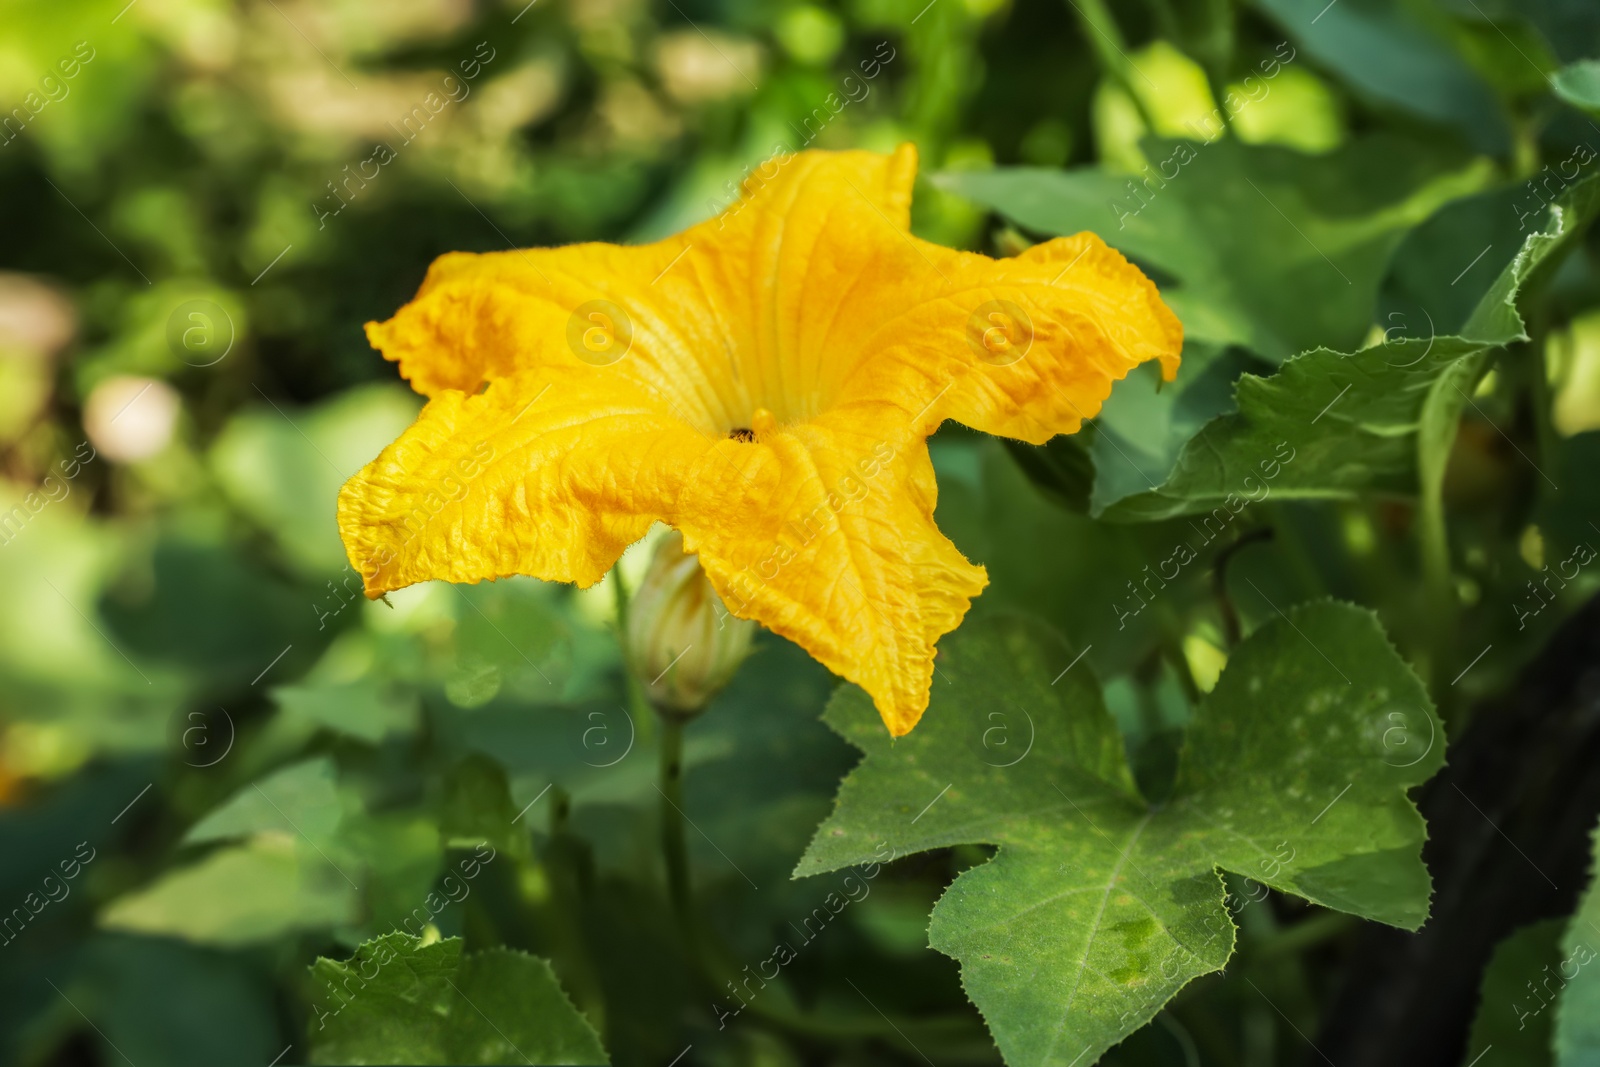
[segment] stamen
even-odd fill
[[[771,411],[765,408],[756,408],[752,415],[750,427],[731,429],[728,434],[729,439],[750,443],[777,430],[777,420]]]

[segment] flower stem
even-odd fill
[[[659,790],[662,796],[661,815],[661,843],[666,866],[669,898],[691,952],[695,946],[690,895],[682,794],[683,772],[682,757],[683,719],[670,715],[661,715],[659,742]]]

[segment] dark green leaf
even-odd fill
[[[267,1064],[291,1042],[279,1034],[271,984],[244,956],[196,947],[176,940],[101,934],[89,942],[78,978],[83,992],[67,989],[74,1001],[85,1006],[108,1045],[102,1055],[102,1063],[162,1064],[166,1067],[208,1067],[250,1063]]]
[[[1005,446],[1022,470],[1041,491],[1069,510],[1080,513],[1087,512],[1096,469],[1085,444],[1093,439],[1093,427],[1089,425],[1081,435],[1057,436],[1041,447],[1009,439],[1004,441]]]

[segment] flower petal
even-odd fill
[[[998,260],[971,253],[959,253],[912,238],[918,254],[900,253],[900,271],[882,263],[871,288],[861,287],[854,297],[895,312],[860,334],[857,346],[834,345],[831,358],[850,364],[832,390],[834,405],[867,398],[892,402],[927,435],[948,417],[983,432],[1041,443],[1058,434],[1075,432],[1099,411],[1114,382],[1145,361],[1159,360],[1166,381],[1177,375],[1183,329],[1150,280],[1092,233],[1043,243],[1014,258]]]
[[[416,297],[387,322],[367,324],[368,340],[399,367],[417,391],[433,397],[449,389],[475,393],[484,383],[548,369],[570,372],[601,370],[622,390],[636,385],[657,398],[659,406],[712,435],[724,432],[735,391],[726,378],[727,360],[709,358],[726,352],[731,344],[730,315],[680,263],[691,248],[687,233],[640,248],[593,244],[481,254],[451,253],[436,259]]]
[[[466,583],[518,574],[588,586],[602,578],[627,546],[643,536],[657,517],[665,517],[681,482],[713,447],[708,439],[667,413],[646,393],[595,373],[547,371],[496,381],[480,396],[446,389],[428,403],[415,424],[342,488],[337,513],[351,565],[363,575],[368,597],[432,578]]]
[[[796,642],[837,674],[862,686],[872,697],[892,735],[907,734],[927,707],[936,639],[955,628],[987,581],[984,570],[969,563],[933,523],[937,487],[925,444],[903,421],[885,420],[892,432],[878,436],[872,412],[856,410],[842,417],[831,414],[740,447],[750,456],[744,464],[707,465],[688,483],[671,517],[733,615],[754,619]]]
[[[389,321],[367,323],[368,340],[423,394],[432,396],[448,389],[475,392],[482,383],[545,367],[601,366],[650,390],[683,418],[713,434],[748,425],[754,408],[765,407],[782,418],[815,413],[815,405],[796,405],[798,340],[788,326],[803,322],[807,304],[833,280],[808,275],[812,244],[834,240],[831,220],[845,197],[849,211],[904,231],[908,224],[916,152],[908,145],[890,156],[866,152],[808,152],[774,158],[750,175],[742,199],[723,214],[657,243],[631,247],[594,243],[493,253],[449,253],[435,260],[416,296]],[[604,342],[597,350],[580,342],[592,332]]]

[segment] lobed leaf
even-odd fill
[[[825,720],[866,755],[840,787],[835,813],[821,826],[795,873],[808,876],[866,861],[886,845],[899,855],[968,842],[999,846],[994,860],[961,874],[937,904],[928,931],[931,946],[961,961],[963,983],[1012,1067],[1086,1064],[1146,1022],[1191,979],[1224,968],[1235,941],[1221,871],[1230,871],[1322,905],[1409,929],[1426,919],[1430,882],[1419,857],[1425,826],[1405,794],[1442,765],[1443,732],[1420,682],[1396,654],[1370,611],[1325,601],[1297,608],[1243,642],[1190,725],[1171,796],[1157,806],[1141,797],[1097,685],[1070,647],[1040,625],[1017,619],[976,621],[944,642],[931,710],[916,732],[895,741],[882,735],[865,694],[846,686],[831,702]]]

